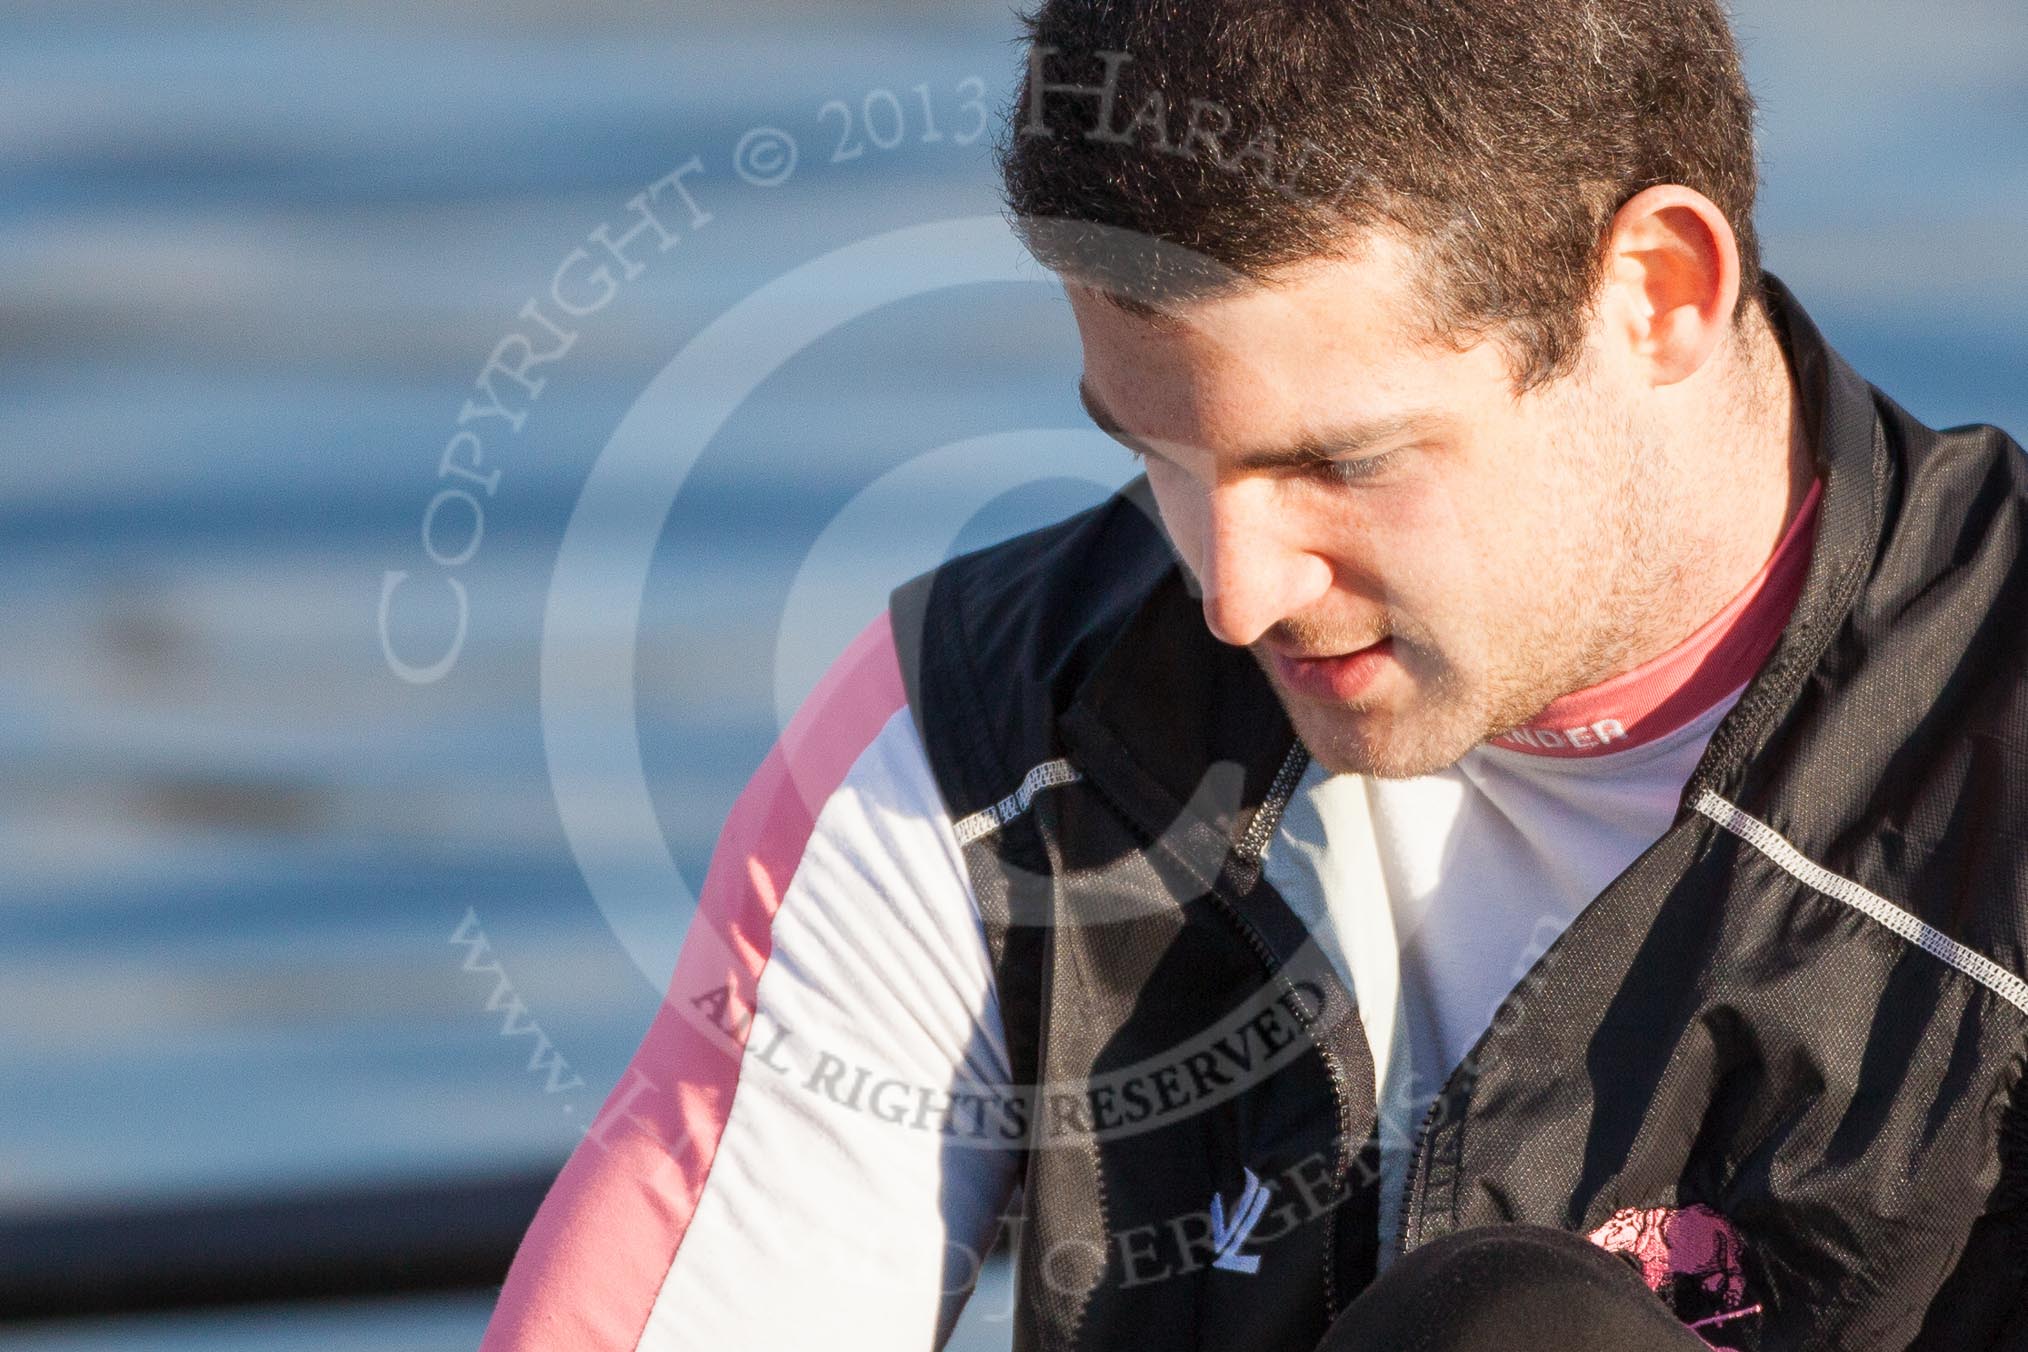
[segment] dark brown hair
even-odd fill
[[[1760,300],[1753,103],[1721,0],[1041,0],[1022,21],[1029,65],[997,145],[1006,205],[1025,244],[1049,268],[1097,285],[1136,313],[1266,280],[1278,267],[1342,251],[1364,228],[1394,227],[1416,246],[1422,263],[1417,289],[1432,337],[1453,341],[1489,335],[1505,340],[1519,390],[1568,374],[1578,359],[1585,315],[1601,281],[1608,226],[1618,209],[1645,187],[1672,182],[1701,191],[1725,212],[1739,239],[1743,268],[1741,318]]]

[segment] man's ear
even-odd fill
[[[1620,347],[1624,356],[1654,386],[1673,385],[1701,371],[1731,331],[1742,284],[1738,237],[1722,210],[1704,195],[1682,185],[1660,185],[1642,191],[1622,207],[1612,222],[1600,314],[1607,344]]]

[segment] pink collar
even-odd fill
[[[1649,743],[1678,730],[1745,684],[1770,656],[1794,608],[1805,581],[1821,480],[1814,483],[1773,555],[1749,584],[1723,609],[1677,647],[1624,674],[1555,700],[1528,724],[1490,739],[1493,746],[1551,757],[1587,757],[1613,753]]]

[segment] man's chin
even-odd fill
[[[1453,718],[1432,717],[1429,710],[1398,711],[1392,708],[1328,707],[1283,696],[1297,733],[1317,763],[1332,774],[1353,774],[1385,779],[1406,779],[1433,773],[1453,765],[1483,739],[1476,729]]]
[[[1453,765],[1488,735],[1481,713],[1444,696],[1461,688],[1447,665],[1426,660],[1426,650],[1395,638],[1392,668],[1369,690],[1351,701],[1327,701],[1290,690],[1280,679],[1274,663],[1256,647],[1252,653],[1313,759],[1331,774],[1354,774],[1386,779],[1407,779],[1433,773]]]

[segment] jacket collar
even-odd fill
[[[1088,778],[1147,833],[1178,845],[1202,872],[1254,864],[1306,755],[1275,693],[1249,652],[1215,640],[1158,518],[1144,475],[1120,490],[1148,518],[1148,548],[1163,551],[1170,564],[1080,686],[1058,724],[1072,758]],[[1765,276],[1769,309],[1799,390],[1801,412],[1823,483],[1815,542],[1802,593],[1779,643],[1715,733],[1683,796],[1687,802],[1708,786],[1724,793],[1768,739],[1843,623],[1880,546],[1893,467],[1872,389],[1829,344],[1783,282]]]
[[[1881,548],[1895,468],[1874,389],[1829,344],[1787,286],[1771,274],[1765,276],[1768,307],[1797,384],[1800,410],[1823,484],[1812,555],[1804,586],[1780,642],[1713,735],[1702,760],[1686,786],[1683,802],[1692,801],[1707,788],[1727,795],[1770,737],[1844,624]]]

